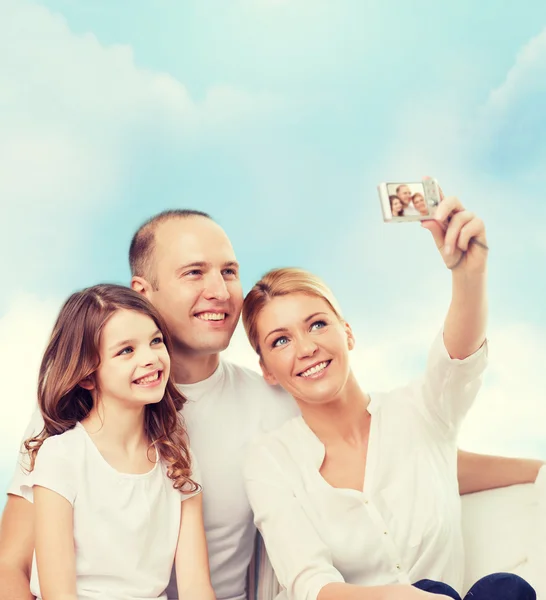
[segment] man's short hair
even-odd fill
[[[398,195],[401,188],[404,187],[408,187],[409,190],[409,186],[406,184],[400,184],[396,189],[396,195]]]
[[[129,251],[129,262],[132,276],[139,276],[145,278],[156,290],[158,286],[157,276],[154,264],[155,238],[155,232],[160,225],[166,222],[176,219],[184,219],[197,216],[206,218],[212,220],[210,215],[202,211],[190,209],[175,209],[164,211],[154,216],[141,225],[132,238]]]

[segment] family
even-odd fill
[[[457,450],[457,435],[462,422],[477,395],[487,360],[487,244],[484,224],[452,196],[440,204],[433,220],[423,221],[452,277],[452,299],[442,328],[433,343],[421,378],[403,387],[377,394],[362,388],[351,369],[349,357],[356,337],[331,291],[317,276],[295,267],[269,270],[244,298],[235,253],[225,232],[208,214],[195,210],[170,210],[153,217],[136,231],[128,251],[132,277],[130,287],[102,283],[72,294],[61,309],[42,360],[37,391],[38,408],[25,433],[18,466],[11,483],[0,529],[0,600],[214,600],[246,600],[257,596],[247,585],[247,574],[258,528],[286,600],[406,600],[460,598],[463,572],[460,494],[535,480],[543,466],[541,461],[492,457]],[[518,575],[494,573],[475,583],[466,597],[476,600],[534,600],[534,589]],[[264,376],[222,359],[241,315],[245,330]]]
[[[396,189],[396,193],[389,196],[391,211],[393,217],[413,216],[426,216],[430,213],[424,195],[418,192],[412,194],[409,186],[405,184],[400,184]]]

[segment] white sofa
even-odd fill
[[[462,496],[463,528],[466,558],[465,571],[465,591],[482,576],[495,572],[510,572],[520,575],[536,588],[538,600],[546,600],[546,472],[542,472],[536,484],[518,485]],[[258,535],[254,560],[249,571],[249,600],[273,600],[281,590],[266,555],[263,543]]]

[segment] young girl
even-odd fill
[[[40,600],[135,600],[164,599],[174,561],[180,600],[214,600],[214,594],[210,582],[198,471],[189,451],[185,430],[178,413],[185,401],[170,378],[169,341],[163,320],[145,298],[130,289],[115,285],[98,285],[71,295],[61,310],[41,364],[37,399],[45,424],[41,434],[24,442],[30,458],[29,479],[21,491],[35,505],[35,553],[31,577],[31,592]]]

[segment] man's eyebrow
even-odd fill
[[[236,261],[229,261],[225,263],[224,264],[224,268],[227,267],[234,267],[235,269],[239,269],[240,267],[239,263]]]
[[[210,263],[209,263],[205,261],[193,261],[195,262],[188,263],[177,268],[176,271],[178,273],[190,268],[206,268],[210,267]]]
[[[278,333],[282,333],[288,331],[287,328],[278,328],[271,331],[265,336],[264,341],[268,339],[267,338],[273,334]],[[304,323],[308,322],[317,316],[322,315],[328,316],[327,315],[327,313],[323,312],[315,312],[317,313],[313,313],[304,319]]]

